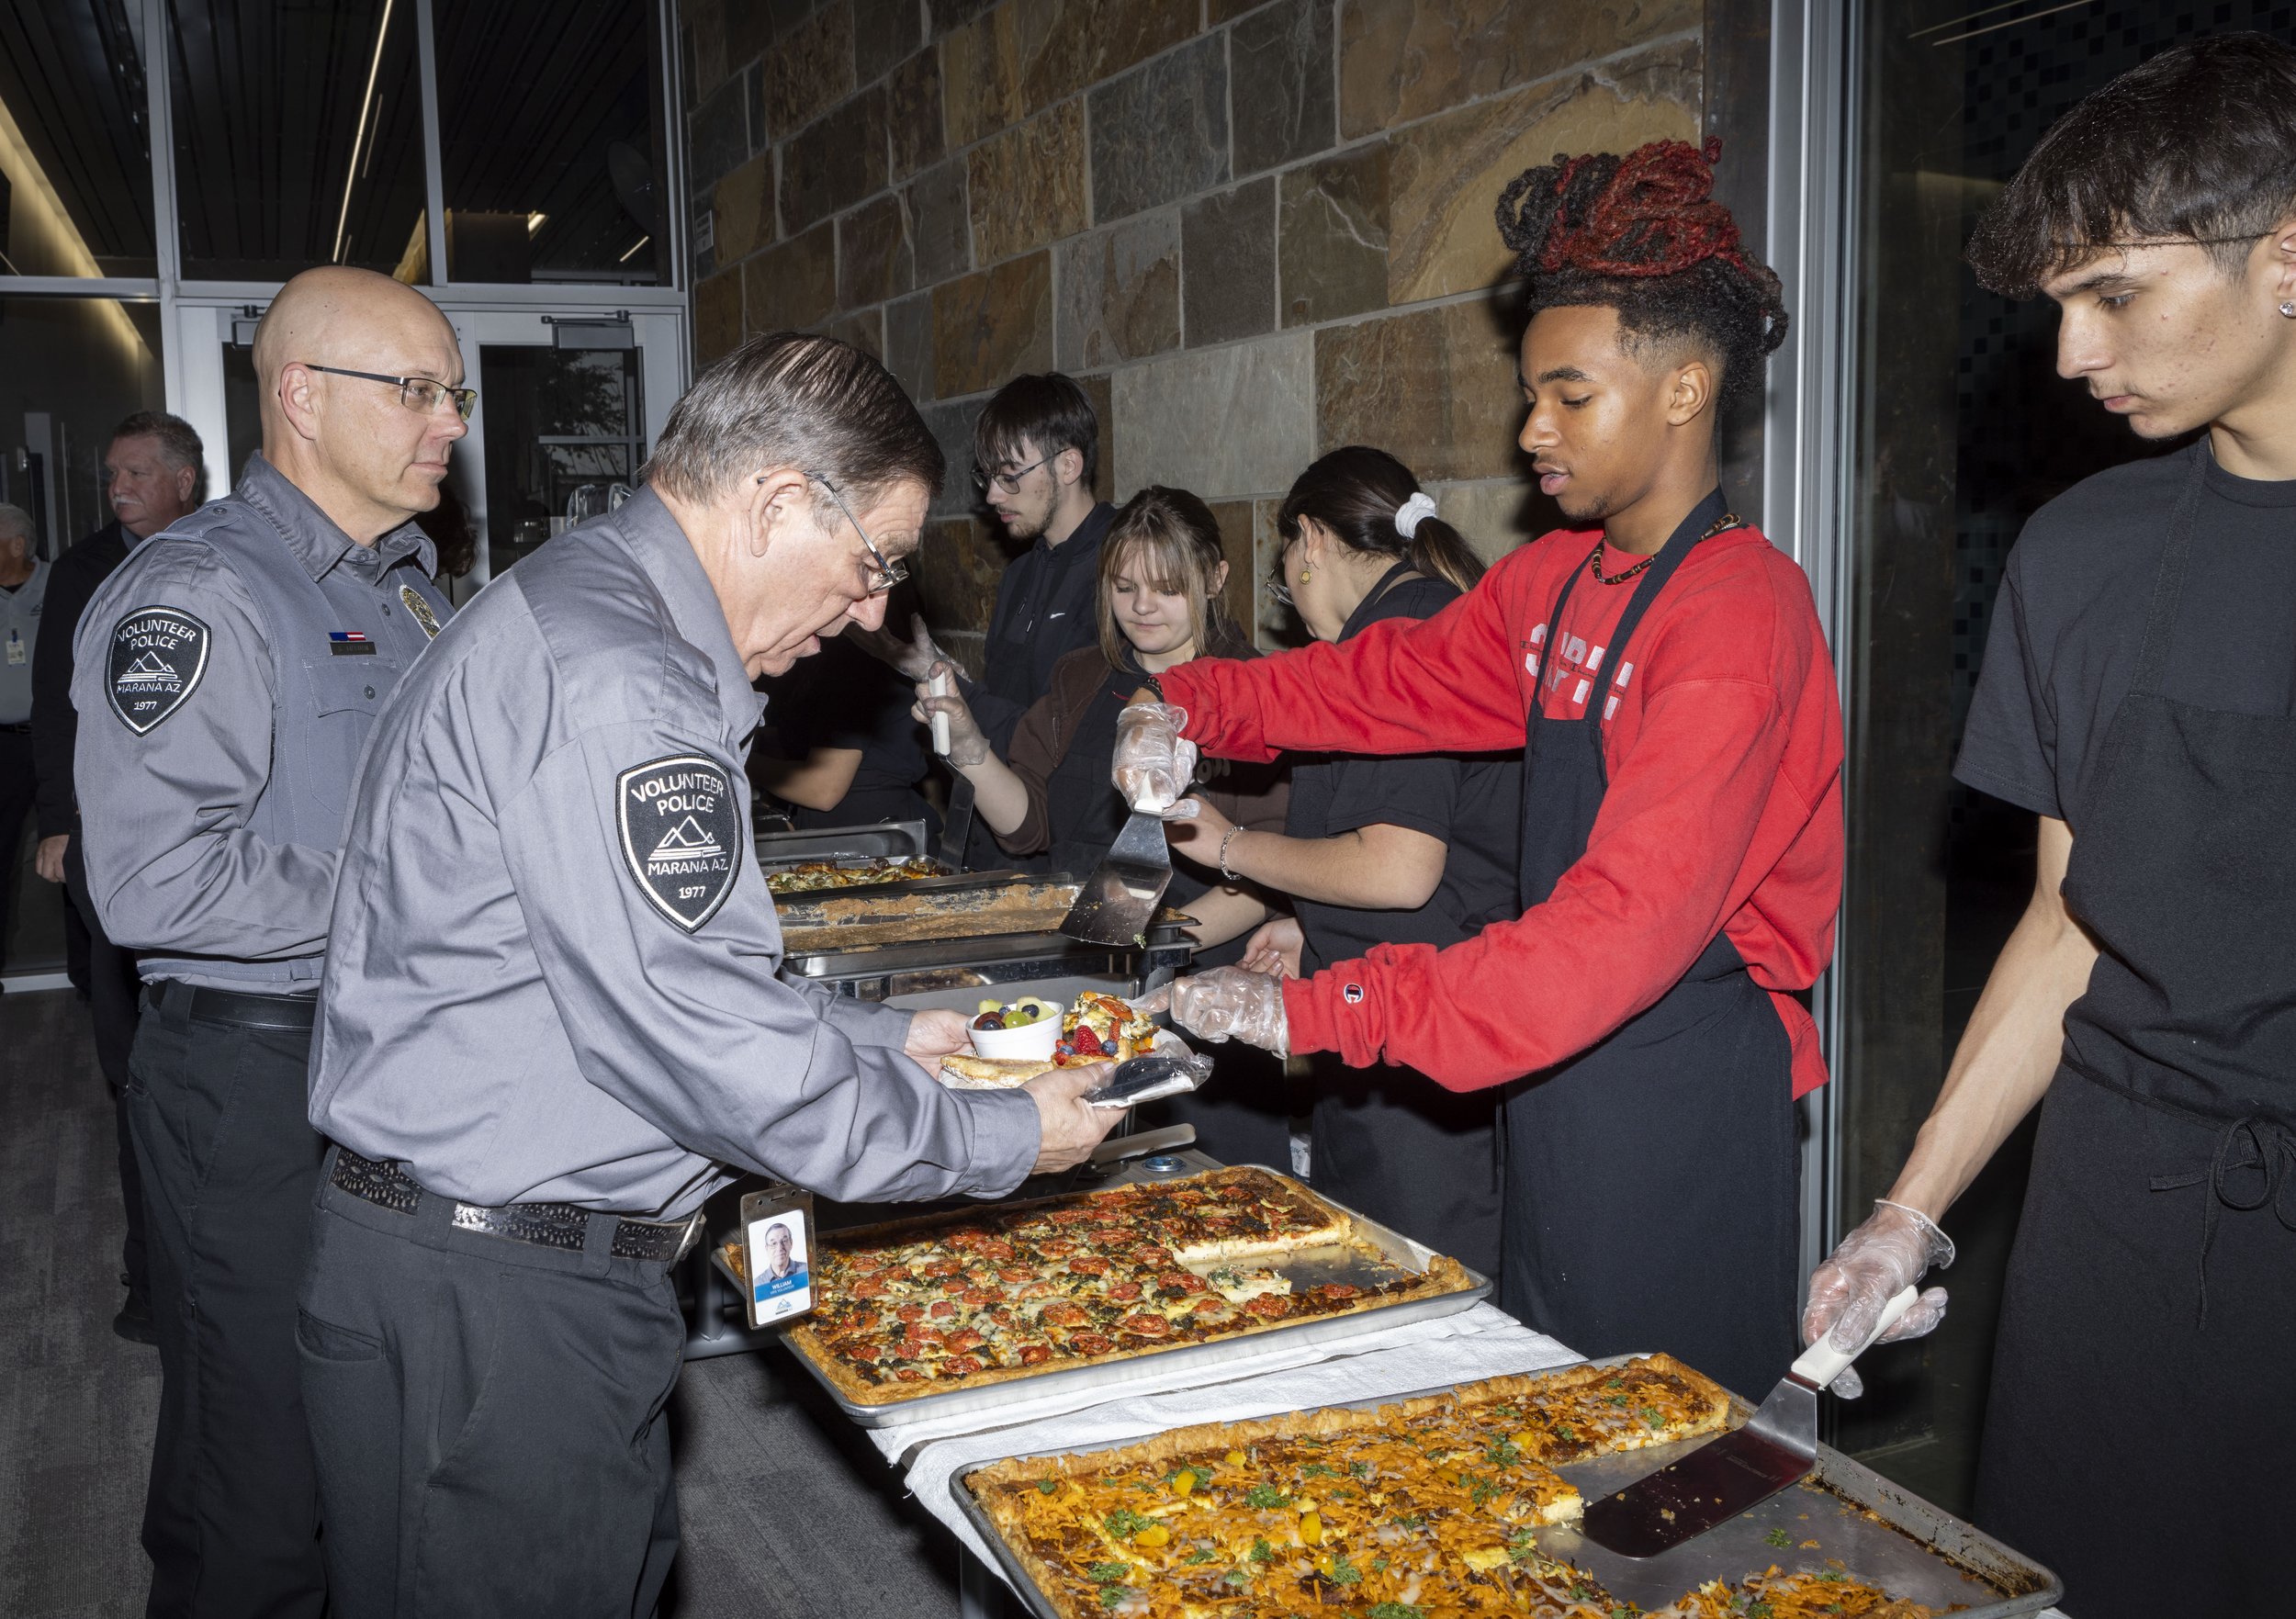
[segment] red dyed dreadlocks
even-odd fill
[[[1646,339],[1688,338],[1722,361],[1722,389],[1728,400],[1757,390],[1762,360],[1783,342],[1788,320],[1777,275],[1745,252],[1738,224],[1726,208],[1711,199],[1713,164],[1721,144],[1710,139],[1703,151],[1672,140],[1650,143],[1626,154],[1557,155],[1552,164],[1525,172],[1505,188],[1496,209],[1501,238],[1517,254],[1517,272],[1526,279],[1530,312],[1565,305],[1616,308],[1623,328]]]

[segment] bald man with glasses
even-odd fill
[[[129,1058],[126,1114],[144,1190],[152,1309],[164,1379],[142,1534],[154,1568],[151,1615],[319,1615],[328,1602],[318,1541],[317,1490],[298,1376],[296,1300],[322,1144],[307,1121],[307,1070],[342,835],[355,766],[380,706],[453,613],[416,515],[433,508],[471,402],[453,328],[422,295],[378,274],[326,266],[290,279],[262,320],[254,347],[264,442],[234,489],[141,544],[91,600],[75,634],[72,700],[81,717],[74,767],[89,894],[107,937],[143,954],[144,1007]]]

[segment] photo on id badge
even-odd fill
[[[760,1327],[784,1321],[809,1311],[812,1306],[809,1267],[809,1198],[754,1193],[744,1197],[743,1212],[750,1294],[751,1325]]]

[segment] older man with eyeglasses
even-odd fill
[[[307,1065],[350,784],[378,709],[453,613],[415,516],[434,505],[462,421],[463,364],[450,323],[419,293],[378,274],[326,266],[290,279],[264,316],[254,347],[264,442],[231,494],[184,516],[138,546],[92,597],[75,632],[72,700],[81,717],[74,765],[88,891],[106,936],[142,955],[145,1005],[129,1056],[125,1107],[144,1191],[152,1303],[163,1382],[142,1533],[154,1566],[151,1614],[318,1615],[326,1603],[311,1456],[298,1389],[295,1302],[322,1144],[306,1121]]]
[[[547,545],[478,598],[383,707],[347,828],[312,1084],[310,1121],[334,1142],[312,1220],[300,1339],[336,1616],[445,1613],[561,1619],[653,1613],[678,1540],[665,1409],[685,1339],[670,1269],[694,1236],[704,1198],[745,1170],[850,1200],[1006,1194],[1029,1173],[1077,1164],[1113,1119],[1080,1099],[1106,1068],[1063,1073],[1003,1094],[944,1090],[925,1067],[967,1043],[962,1013],[895,1011],[784,974],[776,911],[751,849],[745,756],[763,707],[751,681],[787,669],[847,624],[874,629],[918,539],[943,458],[914,407],[877,362],[835,340],[786,333],[753,340],[710,368],[673,410],[636,498]]]

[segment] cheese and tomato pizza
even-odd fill
[[[1363,1286],[1334,1282],[1296,1288],[1277,1265],[1301,1251],[1350,1245],[1385,1265],[1346,1214],[1268,1170],[1238,1166],[1168,1182],[1154,1182],[825,1237],[814,1258],[815,1313],[787,1337],[848,1398],[872,1405],[1235,1336],[1304,1320],[1467,1288],[1469,1278],[1456,1262],[1439,1256],[1417,1274],[1388,1265],[1394,1279]]]
[[[1612,1598],[1591,1576],[1540,1549],[1539,1532],[1580,1518],[1580,1492],[1553,1468],[1588,1457],[1715,1433],[1726,1424],[1728,1395],[1696,1371],[1661,1354],[1615,1366],[1582,1366],[1542,1377],[1502,1377],[1368,1411],[1327,1410],[1185,1429],[1104,1453],[1000,1461],[970,1473],[965,1484],[1023,1568],[1064,1619],[1277,1619],[1285,1616],[1421,1619],[1489,1613],[1554,1619],[1636,1619],[1645,1611]],[[1829,1568],[1707,1584],[1651,1614],[1652,1619],[1925,1619],[1930,1612]]]

